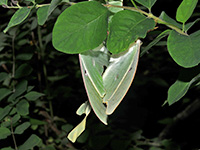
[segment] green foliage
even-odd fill
[[[45,96],[43,95],[45,94],[34,91],[32,91],[23,96],[28,100],[33,101],[34,101],[41,97],[41,96]]]
[[[154,5],[157,0],[136,0],[136,1],[146,7],[150,10],[153,5]]]
[[[44,25],[44,24],[46,21],[48,17],[48,14],[49,6],[44,6],[39,8],[38,8],[37,12],[38,22],[39,25]]]
[[[38,22],[39,25],[44,25],[44,24],[47,20],[50,15],[54,10],[61,2],[63,0],[52,0],[50,5],[45,6],[38,8],[37,12]]]
[[[187,36],[178,34],[177,32],[173,31],[171,31],[167,41],[167,45],[169,53],[176,63],[183,67],[188,68],[193,67],[199,64],[200,62],[200,50],[199,52],[200,47],[198,43],[200,42],[200,31],[196,31],[196,32],[192,34]]]
[[[27,7],[23,7],[21,8],[15,12],[15,13],[12,17],[9,23],[8,22],[8,26],[7,26],[5,30],[4,28],[4,33],[6,33],[10,28],[15,26],[21,23],[27,18],[30,13],[31,9]]]
[[[4,127],[0,127],[0,140],[3,139],[7,138],[10,134],[11,136],[11,132],[8,128]]]
[[[110,28],[107,43],[107,47],[109,51],[115,54],[118,53],[122,52],[128,49],[129,45],[133,43],[139,38],[145,38],[146,35],[148,30],[153,29],[155,25],[155,22],[152,20],[147,18],[139,13],[127,10],[125,10],[117,13],[113,16],[112,21],[110,25]]]
[[[179,7],[178,7],[176,15],[176,20],[183,23],[184,24],[191,16],[197,4],[198,0],[183,0]]]
[[[92,49],[93,49],[100,45],[106,37],[107,29],[107,22],[108,14],[109,14],[108,10],[104,7],[98,2],[94,1],[89,1],[91,2],[82,2],[72,6],[64,11],[58,18],[55,24],[55,26],[53,30],[53,44],[56,49],[62,52],[68,53],[72,54],[79,53]],[[68,43],[67,45],[65,44]]]
[[[19,150],[27,150],[31,149],[37,145],[41,142],[41,139],[39,137],[34,134],[32,134],[25,142],[24,144],[19,147]]]
[[[178,80],[172,85],[171,86],[168,91],[168,96],[167,100],[169,104],[170,105],[171,105],[181,99],[188,91],[190,87],[195,85],[200,80],[200,76],[199,71],[200,71],[199,66],[198,67],[187,69],[183,69],[180,73]]]
[[[7,5],[7,1],[9,0],[0,0],[0,5]]]
[[[29,122],[25,122],[21,124],[22,125],[17,126],[14,132],[16,134],[22,134],[26,129],[30,127],[31,124]]]

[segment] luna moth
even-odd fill
[[[91,50],[78,55],[79,57],[82,75],[86,91],[88,96],[89,102],[81,105],[78,110],[76,114],[82,115],[84,112],[86,115],[82,122],[69,133],[68,138],[73,142],[75,142],[76,138],[84,131],[87,117],[90,111],[89,107],[92,108],[97,117],[107,126],[107,116],[113,113],[116,108],[122,100],[126,94],[133,80],[136,70],[138,62],[141,43],[142,41],[138,40],[130,46],[128,50],[119,54],[110,56],[105,46],[101,45],[94,50]],[[81,109],[82,113],[79,113]],[[108,67],[105,69],[103,68]]]

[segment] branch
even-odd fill
[[[105,7],[112,7],[121,8],[129,10],[134,11],[141,13],[145,15],[149,18],[150,18],[154,19],[154,21],[160,24],[163,24],[174,30],[183,35],[186,35],[187,37],[188,34],[182,31],[182,30],[175,26],[163,20],[158,17],[154,16],[152,13],[148,13],[140,9],[133,7],[123,6],[119,6],[107,4],[104,4]]]
[[[189,105],[181,112],[176,115],[173,119],[173,123],[169,124],[163,129],[159,135],[159,139],[163,139],[167,137],[172,131],[178,123],[184,120],[194,113],[194,112],[200,108],[200,99],[197,99],[194,101]]]

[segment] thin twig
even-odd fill
[[[173,123],[169,124],[161,131],[159,135],[159,139],[163,139],[167,137],[172,131],[177,124],[181,121],[184,120],[189,117],[193,113],[200,108],[200,100],[198,99],[197,99],[189,105],[181,112],[176,115],[173,119]]]
[[[122,8],[128,10],[135,11],[141,13],[145,15],[149,18],[155,19],[154,20],[154,21],[160,24],[163,24],[174,30],[183,35],[188,35],[188,34],[184,32],[180,29],[175,26],[170,24],[167,22],[163,20],[158,17],[154,16],[152,13],[148,13],[140,9],[133,7],[123,6],[119,6],[108,4],[104,4],[105,7],[113,7]]]
[[[12,120],[12,118],[10,118],[11,122],[11,132],[14,144],[15,148],[15,150],[19,150],[18,149],[15,137],[13,129]]]

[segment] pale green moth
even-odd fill
[[[136,41],[136,42],[131,45],[127,51],[121,53],[116,55],[112,55],[110,59],[110,63],[108,67],[103,75],[103,79],[104,85],[106,92],[106,94],[103,100],[107,105],[106,114],[110,115],[111,114],[112,114],[123,98],[126,94],[133,80],[134,76],[136,72],[138,62],[139,58],[139,54],[141,43],[140,39]]]
[[[109,56],[107,49],[102,45],[95,49],[79,54],[79,57],[82,75],[85,87],[89,100],[90,101],[81,105],[77,111],[78,115],[86,114],[86,115],[82,122],[78,125],[69,133],[68,137],[73,143],[77,139],[80,134],[85,130],[86,123],[86,119],[89,113],[90,113],[91,107],[96,115],[103,123],[107,125],[107,115],[112,114],[123,98],[126,94],[133,80],[136,70],[138,62],[141,43],[142,41],[138,40],[130,46],[128,50],[122,53],[115,55]],[[107,67],[105,71],[104,72],[104,67]],[[103,104],[106,103],[107,107]]]

